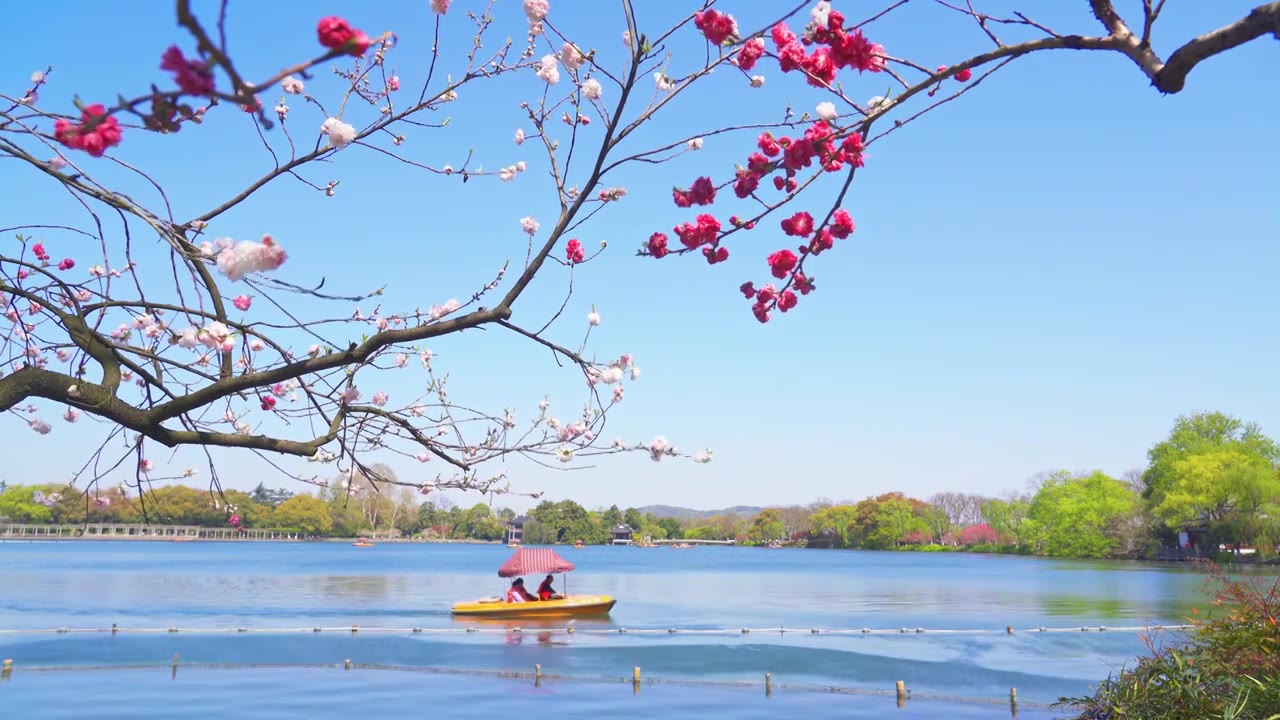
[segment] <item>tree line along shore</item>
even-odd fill
[[[36,525],[137,524],[226,528],[232,514],[238,526],[318,539],[337,539],[371,535],[391,540],[502,542],[516,535],[524,544],[609,544],[620,528],[637,541],[648,539],[732,540],[744,545],[777,544],[813,548],[1012,553],[1067,558],[1182,559],[1186,557],[1274,561],[1280,541],[1280,447],[1255,425],[1217,412],[1179,417],[1167,437],[1150,447],[1148,467],[1114,478],[1103,472],[1048,471],[1031,479],[1026,490],[995,496],[946,491],[922,500],[892,491],[857,501],[766,507],[752,515],[737,513],[681,519],[617,507],[588,509],[573,500],[543,501],[525,515],[481,501],[466,509],[443,499],[424,499],[414,488],[384,484],[374,489],[367,479],[336,479],[311,494],[259,486],[250,492],[173,484],[148,488],[142,497],[121,486],[84,492],[53,484],[0,484],[0,523]],[[395,476],[391,467],[377,467],[384,477]]]

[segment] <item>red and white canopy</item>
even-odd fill
[[[498,572],[498,577],[507,578],[529,575],[566,573],[575,569],[575,565],[561,557],[553,550],[549,548],[522,548],[518,549],[507,562],[502,565]]]

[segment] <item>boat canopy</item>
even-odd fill
[[[575,569],[575,565],[561,557],[553,550],[549,548],[527,548],[523,547],[516,550],[509,560],[501,566],[498,572],[498,577],[507,578],[528,575],[565,573]]]

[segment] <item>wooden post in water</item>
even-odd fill
[[[641,681],[641,670],[639,666],[633,667],[633,693],[638,695],[640,691]]]
[[[771,697],[772,691],[771,673],[767,672],[765,674],[765,691],[766,697]]]
[[[344,660],[344,670],[349,671],[351,668],[351,661],[349,658]]]
[[[1016,688],[1010,688],[1010,702],[1011,714],[1013,718],[1017,718],[1018,714],[1017,692]]]
[[[2,668],[0,668],[0,680],[9,680],[12,671],[13,663],[13,659],[4,659],[3,661]]]
[[[1012,626],[1007,626],[1006,629],[1006,633],[1010,635],[1014,634],[1014,630]]]
[[[112,626],[111,632],[114,637],[118,632],[116,623],[113,623]]]
[[[901,708],[905,705],[906,695],[905,684],[903,680],[896,681],[896,689],[897,707]]]
[[[535,688],[540,687],[541,683],[542,676],[541,665],[539,664],[535,664]]]
[[[179,662],[179,653],[175,652],[173,656],[171,678],[172,679],[176,678]]]

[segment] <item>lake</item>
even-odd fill
[[[1042,707],[1063,695],[1078,695],[1144,649],[1138,632],[1113,628],[1180,623],[1205,596],[1203,575],[1183,567],[942,553],[896,553],[724,547],[667,548],[597,547],[557,550],[578,565],[568,577],[568,592],[612,594],[620,601],[606,621],[577,620],[570,635],[561,621],[516,632],[508,626],[451,620],[452,602],[505,592],[495,570],[513,551],[494,545],[386,544],[360,549],[346,543],[54,541],[0,544],[0,655],[15,660],[15,671],[0,687],[0,707],[18,711],[12,717],[79,718],[347,718],[357,713],[376,718],[443,708],[454,718],[553,712],[564,717],[682,717],[719,711],[740,718],[788,716],[1001,718],[1010,716],[1009,689],[1017,688],[1020,718],[1052,718],[1062,714]],[[120,634],[37,632],[52,629],[108,629],[116,623]],[[902,680],[912,695],[896,710],[895,682]],[[547,676],[540,684],[531,680],[535,664]],[[643,676],[639,690],[630,681],[637,665]],[[772,695],[764,692],[764,673],[771,673]]]

